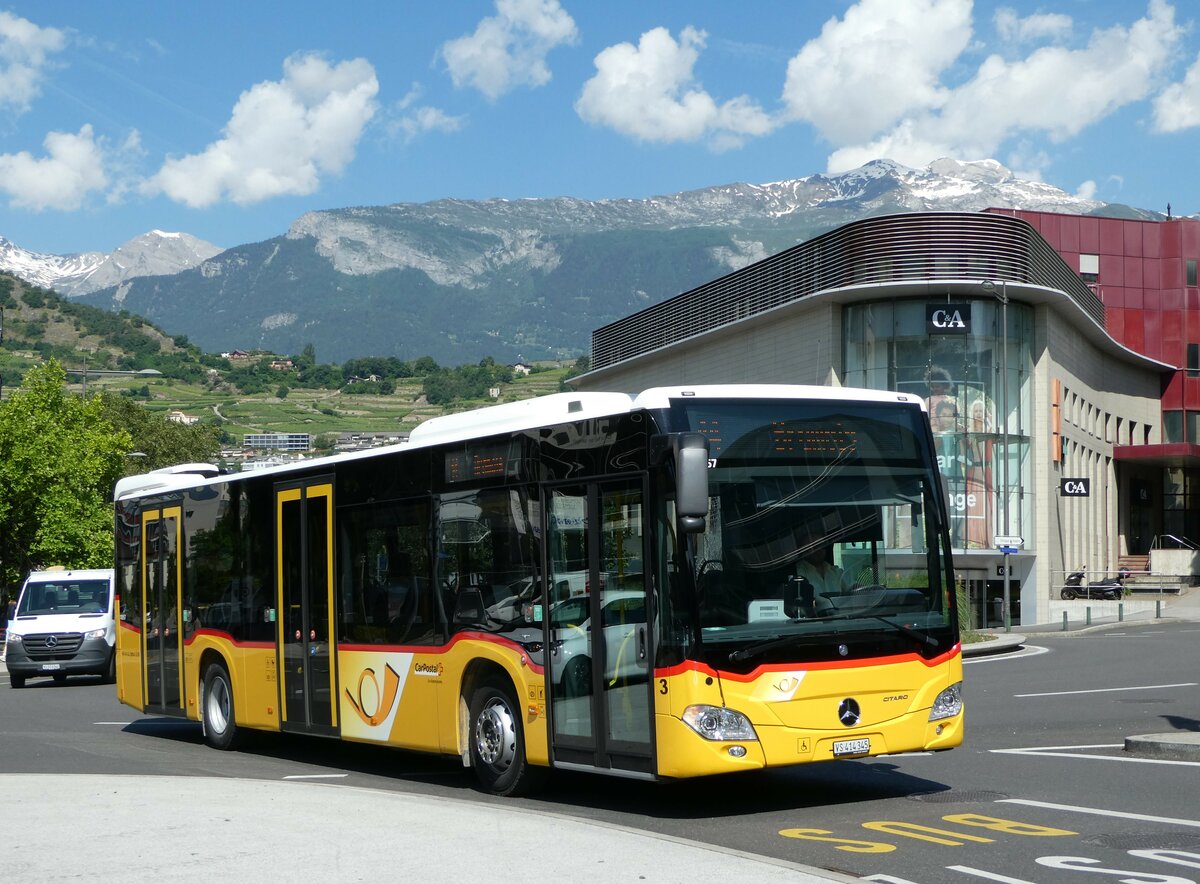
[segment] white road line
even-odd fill
[[[290,775],[282,777],[285,780],[301,780],[345,778],[349,774],[324,774],[322,775]]]
[[[1195,687],[1199,683],[1179,683],[1156,685],[1082,690],[1019,694],[1012,695],[1016,698],[1044,697],[1089,694],[1110,692],[1155,690],[1172,688]]]
[[[998,799],[996,803],[1011,803],[1026,806],[1108,817],[1112,817],[1147,822],[1154,822],[1196,828],[1200,828],[1200,820],[1185,819],[1142,814],[1063,804],[1053,803],[1027,799],[1013,799]]]
[[[948,870],[955,871],[993,881],[1002,882],[1002,884],[1035,884],[1035,882],[1030,882],[1025,879],[1020,879],[1002,875],[995,873],[960,865],[946,867]]]
[[[1125,763],[1159,764],[1200,767],[1200,762],[1150,758],[1087,754],[1079,752],[1066,752],[1054,750],[1114,748],[1123,748],[1124,744],[1098,744],[1094,745],[1048,747],[1040,747],[988,750],[991,754],[1011,754],[1078,759],[1089,759]]]

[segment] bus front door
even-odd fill
[[[328,734],[337,734],[334,609],[333,596],[333,485],[329,479],[275,486],[276,511],[277,637],[279,655],[281,730]]]
[[[644,483],[639,479],[552,487],[548,493],[546,530],[549,570],[545,617],[546,677],[551,712],[552,758],[555,767],[618,770],[630,775],[652,775],[652,629],[645,564],[647,539]]]
[[[142,653],[146,711],[177,715],[183,714],[183,662],[181,594],[181,568],[179,540],[182,511],[179,506],[143,511],[141,544],[144,552],[143,565],[141,610],[145,613],[142,628]]]

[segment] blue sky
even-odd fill
[[[738,181],[760,183],[844,170],[881,156],[918,168],[941,156],[997,159],[1016,172],[1098,199],[1180,214],[1200,213],[1200,5],[1191,0],[859,0],[638,2],[634,0],[491,0],[356,2],[97,3],[92,0],[0,0],[0,236],[39,252],[107,251],[149,229],[185,231],[223,247],[280,236],[301,213],[316,209],[462,198],[527,197],[640,198]]]

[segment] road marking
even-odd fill
[[[1199,683],[1178,683],[1157,685],[1083,690],[1019,694],[1014,695],[1015,698],[1043,697],[1090,694],[1109,692],[1134,691],[1152,690],[1187,687],[1195,687]]]
[[[1021,651],[1006,653],[1001,652],[994,655],[976,658],[963,658],[963,665],[969,665],[985,663],[1004,662],[1049,653],[1051,649],[1047,647],[1039,646],[1025,645]]]
[[[960,872],[964,874],[971,875],[993,881],[1002,882],[1005,884],[1035,884],[1035,882],[1030,882],[1025,879],[1014,878],[983,870],[977,869],[968,866],[957,865],[945,867],[949,870]]]
[[[300,780],[323,779],[328,779],[345,778],[349,774],[341,774],[288,775],[283,777],[284,780]]]
[[[1193,820],[1102,809],[1071,805],[1053,803],[1027,799],[998,799],[997,803],[1011,803],[1026,806],[1085,814],[1126,819],[1147,822],[1155,822],[1196,828],[1200,828],[1200,820]]]
[[[1200,767],[1200,762],[1150,758],[1090,754],[1058,750],[1101,749],[1123,749],[1125,744],[1095,744],[1089,745],[1042,747],[1034,747],[992,750],[987,751],[996,754],[1010,754],[1081,759],[1089,759],[1131,763],[1159,764]]]

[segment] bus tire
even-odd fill
[[[211,747],[222,750],[233,749],[238,739],[238,729],[236,725],[232,687],[228,673],[223,664],[215,663],[206,668],[204,681],[202,707],[202,723],[205,742]]]
[[[471,695],[469,745],[471,765],[481,786],[490,793],[503,796],[513,796],[527,794],[540,786],[544,779],[545,769],[531,767],[526,757],[523,724],[514,693],[506,680],[491,679],[482,683]]]

